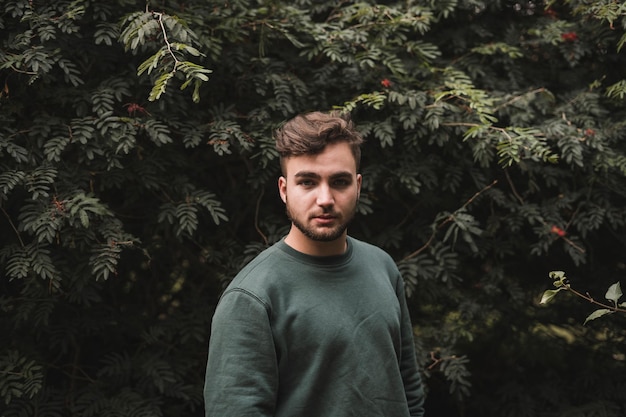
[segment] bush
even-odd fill
[[[283,120],[304,110],[349,109],[365,137],[362,200],[351,234],[384,247],[397,261],[406,281],[428,393],[429,414],[475,416],[624,415],[626,400],[622,321],[602,320],[580,327],[586,306],[561,300],[548,309],[538,306],[547,271],[566,269],[572,282],[598,292],[624,277],[626,175],[623,55],[625,11],[615,2],[483,2],[477,1],[341,2],[162,1],[141,7],[124,0],[39,2],[7,0],[1,17],[0,80],[0,303],[2,328],[11,336],[0,340],[0,393],[6,408],[2,415],[159,416],[202,415],[202,387],[211,314],[222,289],[242,265],[285,233],[288,226],[276,191],[277,159],[270,134]]]

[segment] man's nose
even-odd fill
[[[331,188],[327,184],[323,184],[318,188],[317,201],[318,206],[326,206],[334,204],[334,200]]]

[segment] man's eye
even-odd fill
[[[337,179],[339,180],[335,180],[333,184],[334,184],[335,187],[346,187],[350,185],[350,181],[346,179]]]
[[[314,182],[310,180],[303,180],[297,183],[302,186],[309,187],[314,185]]]

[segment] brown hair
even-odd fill
[[[317,112],[303,113],[289,120],[275,132],[276,148],[281,158],[281,167],[284,173],[284,159],[292,156],[317,154],[322,152],[327,144],[345,141],[350,145],[352,153],[356,162],[357,172],[360,166],[361,152],[360,146],[363,142],[363,138],[356,129],[348,114],[332,111],[327,113]]]

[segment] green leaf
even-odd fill
[[[549,277],[554,280],[560,280],[564,278],[565,276],[565,272],[563,271],[552,271],[550,272],[549,273]]]
[[[607,309],[600,309],[596,310],[587,317],[584,323],[584,326],[588,322],[592,320],[594,320],[605,315],[614,313],[612,312],[614,311]]]
[[[153,101],[158,100],[165,91],[169,80],[175,76],[175,72],[167,72],[158,77],[155,81],[148,98],[149,101]]]
[[[32,398],[43,388],[44,374],[41,366],[18,351],[12,350],[2,351],[0,357],[0,369],[2,373],[2,378],[0,378],[0,397],[6,405],[10,404],[14,398],[18,398],[23,397],[28,398]]]
[[[607,291],[605,295],[605,299],[612,301],[616,304],[623,294],[619,282],[616,283],[611,285]]]
[[[168,54],[167,49],[164,47],[158,51],[152,56],[147,59],[141,64],[139,66],[137,70],[137,75],[140,75],[146,72],[149,74],[158,67],[160,60]]]
[[[111,274],[116,274],[118,262],[122,248],[121,246],[112,242],[99,245],[93,249],[92,254],[89,260],[93,273],[97,280],[107,280]]]
[[[546,304],[552,300],[556,295],[557,293],[563,289],[562,287],[555,290],[546,290],[543,294],[541,299],[540,304]]]

